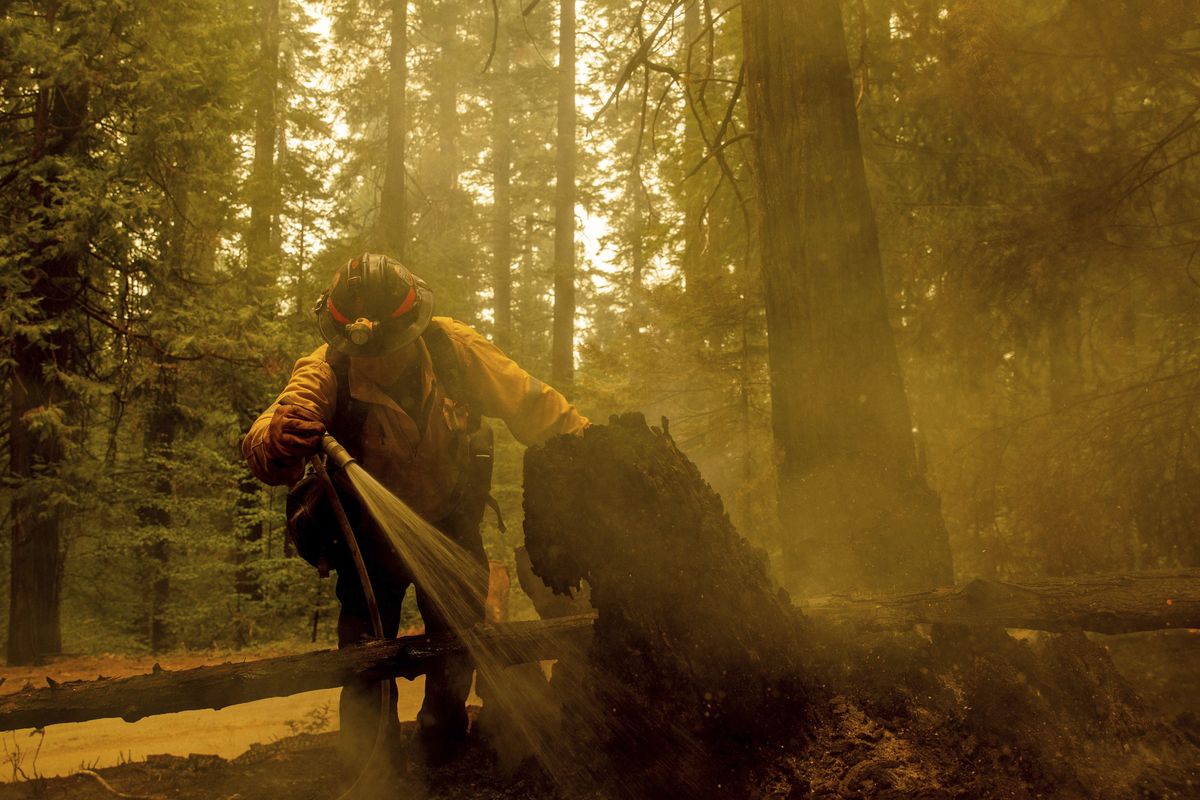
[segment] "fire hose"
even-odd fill
[[[319,456],[312,456],[311,463],[325,488],[343,536],[349,550],[365,596],[373,632],[376,638],[385,638],[376,598],[358,542],[343,505],[325,465]],[[331,463],[344,472],[353,464],[357,463],[353,457],[331,434],[324,434],[322,438],[322,449]]]
[[[376,597],[358,541],[332,479],[320,455],[314,455],[309,461],[323,485],[349,551],[365,597],[373,633],[376,639],[383,640],[384,633]],[[388,727],[390,707],[390,686],[388,681],[380,681],[380,702],[379,719],[370,755],[352,784],[338,799],[345,800],[351,798],[378,757],[385,732]],[[332,435],[326,434],[322,438],[321,445],[327,459],[335,467],[345,472],[357,461]]]

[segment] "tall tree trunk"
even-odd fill
[[[151,651],[157,653],[169,648],[172,643],[165,615],[170,593],[169,568],[169,545],[166,534],[173,520],[168,505],[173,492],[168,467],[180,419],[177,400],[176,367],[161,360],[155,366],[155,385],[145,426],[143,450],[154,476],[151,482],[152,500],[137,508],[138,521],[148,532],[145,549],[150,566],[145,632]]]
[[[278,119],[276,99],[279,85],[280,21],[279,0],[257,0],[256,7],[260,28],[260,54],[254,99],[255,119],[254,155],[249,183],[250,222],[247,238],[247,257],[252,279],[271,275],[270,264],[276,254],[274,245],[276,219],[278,212],[278,189],[275,172],[275,154],[278,135]]]
[[[785,562],[790,584],[809,592],[851,587],[863,590],[901,590],[950,583],[952,576],[948,543],[938,501],[918,469],[908,407],[888,313],[875,221],[866,182],[838,0],[746,0],[743,6],[743,28],[767,315],[774,432],[778,448],[779,510],[788,535]]]
[[[631,275],[628,301],[629,307],[628,317],[635,332],[641,327],[643,321],[641,316],[645,311],[645,276],[648,264],[644,240],[649,212],[645,189],[643,185],[642,162],[642,154],[635,141],[635,148],[626,187],[627,207],[627,225],[629,230]]]
[[[436,18],[433,27],[438,45],[437,75],[432,89],[435,105],[437,140],[436,160],[433,171],[433,188],[443,195],[444,202],[449,205],[454,191],[458,186],[461,166],[459,155],[460,123],[457,104],[461,70],[458,26],[461,9],[455,0],[436,0],[435,7]]]
[[[575,73],[576,64],[575,47],[576,26],[575,0],[560,0],[560,43],[558,81],[554,262],[554,306],[551,374],[553,383],[560,391],[571,392],[574,376],[575,256],[574,218],[576,157],[575,148],[576,122]]]
[[[89,93],[87,86],[47,86],[39,90],[35,108],[33,146],[30,162],[37,175],[28,189],[33,224],[29,296],[38,303],[28,322],[12,336],[9,462],[10,474],[18,483],[10,504],[11,533],[10,598],[7,655],[9,664],[28,664],[62,651],[60,620],[62,557],[61,534],[65,517],[62,504],[52,499],[53,481],[58,479],[66,451],[65,425],[71,424],[73,397],[60,376],[70,374],[75,346],[74,333],[68,318],[76,307],[76,293],[81,280],[81,252],[58,239],[60,225],[56,185],[65,179],[57,166],[42,167],[46,158],[64,157],[76,149],[88,115]]]
[[[260,48],[256,91],[254,95],[255,119],[255,149],[250,178],[249,197],[251,218],[247,239],[247,284],[260,308],[260,318],[274,316],[268,305],[271,298],[270,288],[277,278],[279,246],[276,228],[280,193],[275,161],[276,149],[279,138],[279,110],[280,0],[257,0],[255,7],[260,28]],[[237,502],[238,568],[235,579],[235,589],[238,595],[256,599],[261,596],[256,570],[249,563],[265,532],[259,512],[263,499],[262,486],[247,470],[239,478],[239,497]],[[257,413],[257,398],[247,398],[237,410],[242,419],[243,430],[248,427]],[[239,644],[245,644],[245,636],[239,632]]]
[[[492,86],[494,187],[493,224],[494,241],[493,264],[493,279],[495,342],[503,350],[510,349],[512,338],[512,237],[511,233],[512,196],[511,189],[512,143],[511,105],[512,83],[510,73],[511,59],[507,21],[502,15],[497,24]]]
[[[405,177],[407,120],[406,94],[407,86],[407,0],[392,0],[389,57],[388,98],[387,102],[388,116],[385,172],[382,190],[379,222],[380,238],[389,254],[403,261],[408,237],[408,215]]]
[[[1055,412],[1066,411],[1084,392],[1083,346],[1084,328],[1081,312],[1082,281],[1075,277],[1062,278],[1064,284],[1049,289],[1050,296],[1045,303],[1044,333],[1048,368],[1048,392],[1051,410]]]
[[[40,657],[61,653],[60,611],[62,506],[47,499],[50,493],[38,479],[55,479],[66,449],[60,432],[51,425],[40,432],[36,429],[39,415],[62,412],[70,399],[60,381],[47,377],[47,369],[65,371],[72,341],[69,333],[63,328],[42,338],[17,335],[13,337],[12,393],[10,403],[10,472],[21,484],[14,493],[11,505],[11,558],[9,628],[7,655],[9,665],[34,664]],[[60,305],[62,288],[56,284],[75,280],[75,265],[70,257],[55,257],[46,263],[44,275],[32,285],[32,292],[43,298],[39,311],[43,321],[52,319],[67,311]]]
[[[704,143],[699,121],[692,109],[700,107],[700,99],[703,57],[705,50],[704,42],[696,41],[700,35],[700,0],[686,4],[683,37],[683,68],[684,88],[690,100],[684,111],[685,121],[683,148],[683,167],[685,175],[698,164],[704,153]],[[686,290],[689,296],[702,300],[708,295],[704,284],[707,278],[704,262],[705,242],[703,211],[705,196],[702,177],[705,173],[701,170],[685,180],[683,186],[684,206],[682,266]]]
[[[533,361],[538,340],[538,326],[537,319],[541,310],[538,295],[534,247],[534,221],[532,215],[525,215],[524,224],[519,293],[520,347],[517,359],[528,365]],[[543,349],[538,355],[539,360],[544,359],[545,354]]]
[[[8,664],[28,664],[63,651],[59,618],[61,579],[61,544],[62,512],[60,504],[48,503],[46,486],[38,486],[37,477],[52,480],[64,456],[64,444],[57,432],[36,433],[31,425],[37,415],[49,413],[49,409],[62,407],[67,398],[63,387],[55,380],[46,380],[46,367],[66,368],[65,358],[56,349],[46,353],[54,345],[71,344],[66,335],[54,335],[54,341],[34,341],[22,336],[13,337],[12,395],[10,409],[11,440],[7,465],[14,479],[23,482],[12,497],[12,565],[8,611]],[[61,274],[72,266],[60,263],[46,266]],[[42,314],[54,313],[48,302],[42,302]],[[48,289],[43,282],[34,283],[35,292]]]
[[[422,4],[423,30],[436,46],[437,55],[427,83],[431,109],[430,134],[425,136],[419,160],[426,206],[417,217],[410,258],[416,271],[433,286],[442,313],[470,320],[477,310],[473,300],[476,285],[470,269],[478,264],[474,254],[466,251],[458,227],[464,205],[459,184],[461,161],[459,154],[461,121],[458,112],[458,95],[463,63],[459,31],[461,5],[453,0],[427,0]]]
[[[178,401],[178,365],[163,354],[155,353],[153,357],[153,383],[143,427],[143,454],[147,471],[151,474],[150,497],[135,510],[139,524],[144,530],[143,551],[148,567],[144,588],[147,594],[141,629],[152,652],[161,652],[173,645],[165,615],[170,596],[170,547],[168,537],[172,522],[170,503],[174,491],[170,472],[174,445],[182,417]],[[209,219],[202,208],[193,208],[189,170],[194,167],[186,152],[164,172],[167,199],[160,212],[164,223],[160,240],[158,270],[150,294],[151,320],[159,320],[173,334],[188,321],[178,316],[180,278],[188,273],[189,267],[199,262],[215,236],[193,236],[192,222]]]

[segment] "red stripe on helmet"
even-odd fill
[[[416,296],[415,286],[411,286],[405,299],[399,307],[391,314],[391,318],[396,318],[406,313],[411,310],[415,302]]]
[[[352,320],[348,318],[339,311],[334,304],[331,295],[326,302],[326,307],[335,321],[344,325],[351,324]]]

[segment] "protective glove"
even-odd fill
[[[303,406],[280,404],[275,410],[270,420],[265,448],[267,457],[279,461],[291,461],[303,459],[319,452],[321,448],[321,439],[326,430],[326,425],[317,413]]]

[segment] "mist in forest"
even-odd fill
[[[1171,590],[1129,590],[1106,619],[988,618],[992,628],[1026,631],[994,651],[1019,662],[1027,636],[1049,698],[1056,664],[1089,673],[1111,721],[1132,708],[1191,720],[1171,742],[1200,742],[1200,686],[1195,677],[1200,495],[1200,11],[1187,0],[646,0],[253,0],[16,0],[0,3],[0,378],[4,386],[0,626],[14,691],[72,659],[252,658],[335,646],[340,600],[286,536],[286,487],[261,484],[241,457],[241,439],[288,382],[294,363],[323,344],[315,316],[335,270],[368,252],[399,260],[432,290],[435,315],[462,321],[600,427],[617,414],[639,411],[719,495],[732,526],[802,618],[852,597],[914,597],[955,586],[1051,589],[1171,574]],[[491,509],[482,518],[484,551],[506,589],[493,621],[535,620],[553,604],[523,548],[525,446],[497,421]],[[996,643],[977,631],[949,642],[945,619],[919,619],[911,652],[823,633],[805,670],[870,656],[908,677],[935,655],[943,666]],[[1007,723],[971,730],[986,747],[1032,729]],[[1097,797],[1085,778],[1047,774],[1045,785]],[[412,592],[401,610],[400,631],[422,630]],[[1195,787],[1166,780],[1159,796],[1186,796]],[[596,731],[621,730],[590,707]]]

